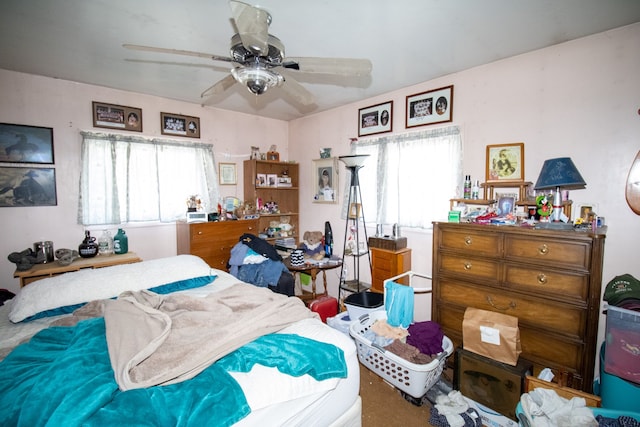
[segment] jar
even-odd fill
[[[79,255],[83,258],[90,258],[95,257],[98,253],[98,245],[95,240],[95,237],[91,236],[89,231],[85,231],[85,238],[78,248]]]
[[[41,241],[39,242],[35,242],[33,246],[35,254],[37,259],[42,259],[41,263],[46,263],[54,261],[54,256],[53,241]]]

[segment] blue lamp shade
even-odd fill
[[[567,156],[562,158],[558,158],[546,160],[543,165],[534,189],[562,188],[569,189],[580,189],[585,187],[586,183],[577,169],[572,160]]]

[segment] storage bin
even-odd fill
[[[600,376],[599,383],[595,384],[594,388],[596,392],[602,399],[602,407],[610,409],[626,411],[638,411],[638,402],[640,402],[640,385],[608,373],[605,370],[605,361],[607,358],[607,346],[603,342],[600,352]]]
[[[606,320],[606,333],[605,337],[606,349],[604,360],[604,371],[609,374],[640,384],[640,312],[625,309],[613,306],[608,306]]]
[[[352,294],[345,298],[344,303],[347,309],[349,316],[352,320],[357,320],[364,314],[379,310],[384,310],[384,295],[379,293],[366,291]]]

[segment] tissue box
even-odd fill
[[[454,389],[459,390],[464,396],[490,408],[495,411],[511,419],[516,420],[516,407],[520,399],[521,394],[525,391],[525,378],[532,373],[532,363],[520,358],[516,366],[511,366],[463,349],[459,347],[456,351],[454,374]]]

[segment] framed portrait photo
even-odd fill
[[[54,164],[53,138],[53,128],[11,124],[0,123],[0,162],[13,163],[23,163]]]
[[[0,197],[0,207],[57,206],[57,199],[55,172],[54,168],[5,167],[0,167],[0,187],[3,191]]]
[[[332,158],[319,159],[313,160],[313,188],[315,189],[313,199],[314,203],[338,203],[338,161],[336,157]]]
[[[237,184],[237,169],[235,163],[219,163],[219,183],[222,185],[233,185]]]
[[[200,119],[197,117],[180,115],[176,114],[161,112],[161,133],[165,135],[183,136],[185,137],[200,138]]]
[[[453,95],[454,85],[444,87],[412,95],[406,97],[406,128],[449,122],[453,121]]]
[[[360,109],[359,112],[358,136],[363,136],[389,132],[393,131],[392,130],[393,101],[388,101],[388,102]]]
[[[486,182],[522,182],[524,179],[524,143],[510,143],[508,144],[488,145],[486,148]]]
[[[93,126],[98,127],[124,130],[142,132],[142,110],[138,108],[103,103],[92,101],[93,117]]]

